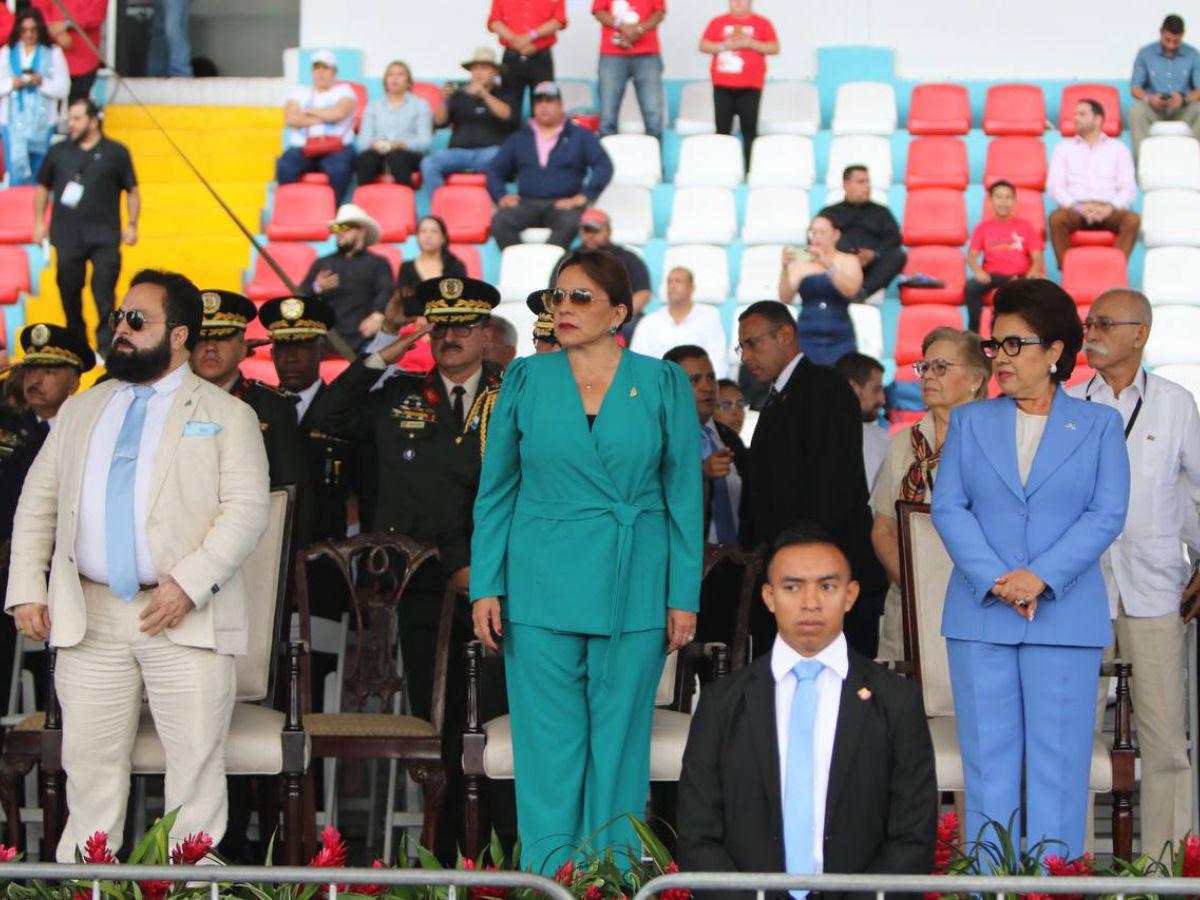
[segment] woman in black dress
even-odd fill
[[[431,278],[452,277],[467,277],[466,268],[462,261],[449,250],[449,237],[445,222],[439,217],[430,215],[420,219],[416,232],[420,253],[415,259],[403,262],[398,273],[397,288],[403,298],[411,297],[420,283]]]

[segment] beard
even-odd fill
[[[115,338],[110,348],[110,352],[105,361],[107,372],[114,378],[133,383],[147,383],[156,380],[167,371],[170,365],[172,352],[168,333],[164,335],[159,344],[143,349],[137,349],[124,338]]]

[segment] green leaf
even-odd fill
[[[424,847],[418,844],[417,849],[417,858],[421,869],[440,870],[444,868],[434,855]]]
[[[498,833],[493,829],[491,833],[491,837],[489,847],[489,852],[491,864],[503,869],[505,866],[505,856],[501,842]]]
[[[630,814],[628,819],[639,839],[651,856],[661,869],[665,869],[672,862],[670,854],[649,825]],[[631,862],[638,862],[637,854],[630,852]]]

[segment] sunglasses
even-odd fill
[[[552,311],[558,308],[564,301],[569,300],[574,305],[587,305],[594,301],[594,294],[589,289],[551,289],[543,293],[543,300],[547,310]]]
[[[362,227],[355,223],[339,223],[330,226],[331,233],[341,233],[353,230]]]
[[[996,358],[1001,347],[1007,356],[1012,357],[1019,355],[1024,346],[1044,345],[1049,343],[1040,337],[1027,337],[1009,336],[999,341],[992,339],[981,341],[981,348],[985,356],[990,359]]]
[[[928,372],[937,377],[941,377],[945,375],[950,367],[960,366],[961,364],[955,363],[942,359],[935,359],[930,361],[920,360],[913,363],[912,368],[915,374],[920,378]]]
[[[135,309],[127,311],[122,309],[111,312],[109,316],[109,326],[114,331],[124,321],[133,332],[140,332],[147,324],[157,324],[159,320],[151,320],[140,310]],[[162,322],[170,327],[176,324],[164,319]]]
[[[432,327],[431,334],[432,338],[443,339],[448,333],[452,333],[455,337],[464,338],[469,336],[473,329],[480,327],[479,323],[473,324],[439,324]]]

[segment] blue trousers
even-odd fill
[[[276,181],[281,185],[297,182],[305,174],[318,171],[325,173],[328,177],[338,203],[342,202],[354,174],[356,157],[354,147],[348,144],[341,151],[316,158],[305,157],[301,149],[297,147],[288,148],[277,160],[276,171]]]
[[[1026,790],[1024,834],[1028,848],[1045,839],[1063,842],[1049,845],[1042,855],[1056,854],[1072,860],[1084,852],[1091,754],[1095,724],[1096,693],[1103,648],[1025,644],[1005,645],[947,638],[948,655],[966,789],[966,839],[973,842],[989,818],[1006,826],[1015,809],[1021,808],[1022,775]],[[1020,839],[1020,817],[1016,818],[1014,839]],[[984,840],[996,839],[990,829]]]
[[[657,54],[620,55],[608,54],[600,56],[598,73],[600,108],[601,112],[600,135],[605,136],[618,132],[620,106],[627,81],[632,80],[644,122],[646,134],[661,139],[663,124],[663,64],[661,56]]]
[[[503,643],[514,752],[516,799],[524,868],[551,874],[587,844],[596,850],[613,846],[619,863],[624,863],[624,846],[641,847],[623,815],[644,817],[649,787],[651,734],[656,687],[664,665],[666,644],[665,629],[625,633],[611,649],[609,637],[557,632],[533,626],[505,623]]]
[[[191,77],[193,73],[188,28],[191,0],[155,0],[153,17],[147,54],[146,71],[149,77]]]
[[[421,160],[420,169],[424,185],[431,194],[444,184],[448,175],[461,172],[485,173],[499,151],[498,146],[478,148],[447,148],[427,155]]]

